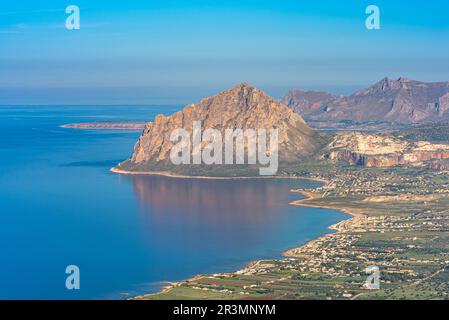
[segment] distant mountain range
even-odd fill
[[[306,120],[315,122],[322,121],[332,121],[337,122],[341,121],[364,122],[386,122],[400,124],[414,124],[432,122],[444,122],[449,121],[449,82],[441,82],[429,83],[412,80],[401,77],[396,80],[385,78],[370,87],[360,90],[349,96],[338,96],[325,92],[296,89],[289,91],[282,100],[282,102],[303,116]]]

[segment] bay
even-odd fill
[[[0,257],[0,299],[119,299],[159,290],[164,280],[174,281],[185,279],[197,274],[233,271],[256,259],[280,258],[282,252],[329,232],[328,226],[347,218],[346,214],[333,210],[292,206],[290,202],[301,197],[289,189],[318,187],[320,182],[291,179],[263,179],[217,180],[183,179],[155,176],[125,176],[112,173],[108,169],[130,156],[140,132],[66,129],[59,126],[68,123],[103,121],[150,121],[159,113],[171,114],[181,106],[153,106],[0,106],[0,242],[2,251]],[[81,273],[81,290],[69,290],[65,289],[66,265],[78,265]]]

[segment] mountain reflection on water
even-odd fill
[[[258,252],[252,257],[268,257],[279,256],[282,251],[305,238],[326,230],[331,212],[324,210],[293,206],[288,203],[301,197],[297,193],[289,192],[293,188],[311,188],[319,186],[321,182],[291,179],[236,179],[232,180],[216,179],[183,179],[159,176],[125,176],[132,184],[139,208],[141,221],[140,226],[142,233],[149,243],[158,244],[158,248],[166,248],[170,252],[177,252],[193,256],[201,252],[210,257],[214,255],[238,259],[243,256],[247,256],[249,252]]]
[[[194,179],[180,179],[157,176],[131,176],[135,193],[143,209],[152,213],[154,217],[161,216],[164,220],[168,215],[173,218],[222,226],[224,225],[249,224],[253,225],[266,223],[266,221],[275,217],[279,218],[279,211],[288,206],[289,201],[300,197],[296,194],[290,194],[289,190],[299,185],[298,181],[282,179],[248,179],[226,180]],[[301,185],[308,183],[311,187],[319,183],[302,181]]]

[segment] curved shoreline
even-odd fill
[[[349,218],[341,221],[328,227],[328,229],[336,231],[334,233],[342,232],[342,227],[357,218],[364,218],[365,216],[364,214],[356,213],[345,208],[336,208],[329,206],[320,205],[316,205],[304,203],[306,201],[315,199],[319,198],[312,193],[303,191],[292,190],[292,192],[296,192],[301,194],[307,198],[298,200],[292,201],[294,202],[289,203],[290,205],[325,209],[336,210],[352,216]],[[326,234],[315,239],[309,241],[305,243],[298,247],[293,248],[285,251],[282,255],[286,257],[292,257],[293,251],[298,249],[307,245],[313,244],[315,242],[320,241],[330,235]]]
[[[357,218],[363,218],[365,215],[353,212],[344,208],[335,208],[328,206],[308,204],[303,202],[319,198],[311,192],[307,192],[302,190],[290,190],[290,192],[295,192],[304,196],[305,198],[290,202],[289,205],[335,210],[351,215],[351,217],[334,224],[326,228],[335,232],[332,232],[306,242],[296,247],[284,251],[280,254],[287,258],[294,257],[294,251],[303,247],[319,241],[327,237],[331,234],[342,232],[343,226]],[[253,179],[295,179],[316,181],[323,182],[326,186],[331,181],[320,178],[313,178],[294,176],[265,176],[243,177],[216,177],[179,175],[168,172],[153,171],[141,172],[136,172],[124,170],[114,167],[109,170],[114,173],[128,175],[136,175],[163,176],[172,178],[191,179],[224,180]],[[190,278],[179,281],[161,281],[161,283],[165,283],[158,292],[138,295],[128,299],[142,299],[169,291],[186,281],[194,281],[208,276],[208,274],[198,274]],[[252,267],[265,260],[252,260],[245,267],[231,272],[219,273],[217,274],[226,274],[238,272]]]
[[[231,180],[254,179],[294,179],[316,181],[322,182],[328,185],[329,181],[328,180],[319,178],[313,178],[297,176],[242,176],[230,177],[226,177],[200,176],[194,176],[180,175],[172,173],[168,171],[131,171],[120,169],[116,167],[112,167],[109,171],[117,174],[128,175],[137,175],[156,176],[160,176],[173,178],[184,179],[194,179],[217,180]]]

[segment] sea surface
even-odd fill
[[[180,109],[180,106],[0,106],[0,299],[120,299],[143,293],[158,291],[163,280],[181,280],[200,273],[215,273],[235,270],[256,259],[278,258],[284,250],[297,246],[331,231],[327,227],[348,217],[345,213],[332,210],[292,206],[288,203],[301,197],[288,191],[292,188],[319,186],[319,182],[287,179],[203,180],[142,176],[124,176],[111,173],[108,169],[129,157],[140,132],[67,129],[58,126],[68,123],[99,121],[151,120],[159,113],[170,114]],[[77,265],[80,269],[80,290],[67,290],[65,268],[69,265]]]

